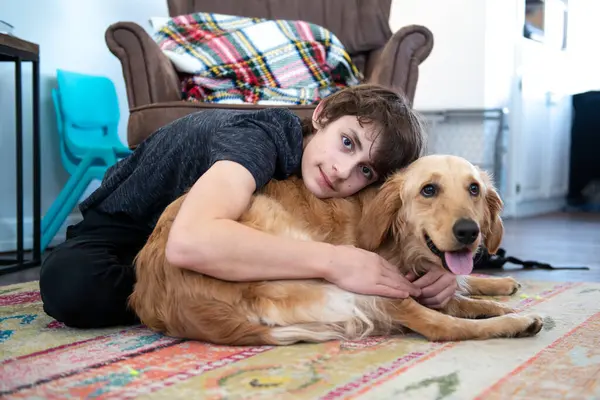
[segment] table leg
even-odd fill
[[[21,59],[17,58],[15,62],[15,77],[16,125],[16,176],[17,196],[16,200],[17,218],[17,263],[22,265],[24,258],[24,231],[23,188],[23,133],[22,100],[22,80]]]
[[[32,70],[33,80],[32,84],[33,98],[33,105],[32,109],[33,115],[33,202],[33,250],[32,261],[35,265],[41,262],[41,170],[40,161],[41,158],[40,147],[40,79],[39,60],[32,62]]]

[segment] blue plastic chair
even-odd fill
[[[78,202],[92,180],[96,179],[101,180],[109,167],[132,152],[120,140],[118,134],[118,126],[120,115],[115,87],[111,80],[105,77],[88,75],[61,70],[57,70],[57,79],[58,87],[52,90],[52,95],[57,121],[60,145],[60,152],[63,165],[71,176],[66,184],[42,220],[42,230],[41,249],[44,251]]]

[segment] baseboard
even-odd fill
[[[563,210],[566,204],[565,198],[561,196],[562,197],[548,199],[524,201],[516,203],[512,209],[515,211],[509,215],[513,218],[517,218],[530,217],[549,213]]]
[[[2,234],[0,237],[0,252],[12,252],[16,251],[17,243],[16,244],[17,234],[16,230],[17,222],[16,218],[4,218],[0,220],[0,225],[2,228]],[[78,214],[70,214],[48,246],[49,247],[55,246],[65,240],[67,226],[75,224],[82,219],[81,215],[77,213]],[[24,249],[28,250],[32,250],[33,246],[33,218],[29,217],[24,219],[23,230],[24,228]]]

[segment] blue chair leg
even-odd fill
[[[93,179],[97,179],[105,168],[101,167],[91,167],[85,171],[84,175],[77,182],[74,188],[63,197],[63,203],[52,222],[47,228],[42,237],[41,249],[44,251],[50,243],[75,207],[88,186]]]
[[[85,175],[87,171],[92,165],[94,161],[94,157],[87,157],[82,160],[74,174],[69,179],[49,209],[42,218],[41,231],[42,229],[42,237],[49,227],[57,217],[57,216],[64,207],[64,203],[75,189],[80,181]]]

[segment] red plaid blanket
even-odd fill
[[[184,99],[192,101],[227,103],[281,104],[313,104],[341,88],[360,83],[363,77],[338,38],[325,28],[303,21],[262,19],[207,13],[196,13],[171,18],[155,35],[155,40],[163,51],[171,60],[183,78],[182,89]]]

